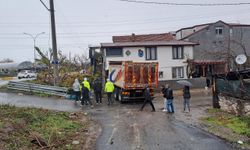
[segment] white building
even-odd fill
[[[186,64],[187,59],[193,59],[193,48],[196,44],[191,42],[176,40],[172,37],[172,35],[167,33],[165,34],[159,34],[139,35],[125,36],[113,37],[113,43],[101,43],[101,49],[103,53],[103,62],[105,70],[108,70],[108,66],[110,61],[124,61],[145,62],[159,62],[159,81],[170,80],[183,79],[187,79],[187,62]]]

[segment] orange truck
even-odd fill
[[[157,88],[158,84],[158,63],[156,62],[143,62],[121,61],[111,61],[109,64],[109,72],[108,76],[111,82],[113,82],[115,86],[115,98],[121,102],[132,100],[140,99],[144,99],[144,91],[146,86],[150,86],[151,95],[154,96],[154,89]]]

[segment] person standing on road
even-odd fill
[[[191,96],[190,93],[189,86],[184,86],[183,91],[183,96],[184,102],[183,103],[184,107],[183,111],[185,112],[187,106],[188,111],[190,112],[190,100]]]
[[[155,108],[152,102],[152,98],[150,92],[150,90],[148,86],[146,86],[145,93],[144,92],[145,96],[145,99],[143,104],[141,108],[140,107],[140,111],[142,111],[145,105],[148,103],[150,104],[152,108],[152,112],[156,111],[155,110]]]
[[[90,104],[91,106],[92,107],[93,107],[92,102],[91,102],[89,93],[90,91],[90,85],[88,81],[87,82],[87,78],[84,78],[84,81],[82,83],[82,105],[87,104],[85,105]]]
[[[96,100],[96,104],[102,103],[102,83],[101,78],[96,78],[93,83],[93,87]]]
[[[174,113],[173,99],[174,99],[173,95],[173,91],[170,87],[169,84],[166,84],[164,94],[165,98],[166,96],[167,102],[167,107],[166,105],[168,113]]]
[[[164,96],[165,86],[163,85],[161,85],[161,93],[164,99],[164,103],[163,112],[166,112],[167,110],[167,101],[165,95]]]
[[[79,99],[80,100],[81,93],[80,90],[80,84],[78,79],[76,78],[74,82],[72,87],[75,97],[75,101],[76,103]]]
[[[108,99],[108,105],[113,104],[112,95],[112,94],[114,90],[114,84],[111,82],[110,81],[108,78],[107,81],[105,85],[105,92],[107,93]]]

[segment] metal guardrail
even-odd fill
[[[9,89],[22,90],[20,91],[34,92],[43,93],[53,95],[62,96],[66,96],[67,94],[68,89],[64,87],[50,86],[37,84],[22,82],[9,81],[8,87]]]

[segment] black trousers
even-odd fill
[[[74,91],[75,99],[76,101],[80,100],[80,98],[81,92],[79,91]]]
[[[97,91],[99,92],[95,92],[96,103],[102,103],[102,95],[101,91]]]
[[[84,104],[87,105],[89,104],[92,105],[92,103],[90,99],[90,97],[85,95],[85,96],[82,97],[82,101],[81,102],[83,106]]]
[[[140,110],[142,111],[145,105],[148,103],[151,105],[153,111],[155,111],[155,108],[152,102],[152,100],[145,100]]]
[[[109,92],[107,93],[108,97],[108,105],[109,105],[113,103],[112,96],[112,92]]]

